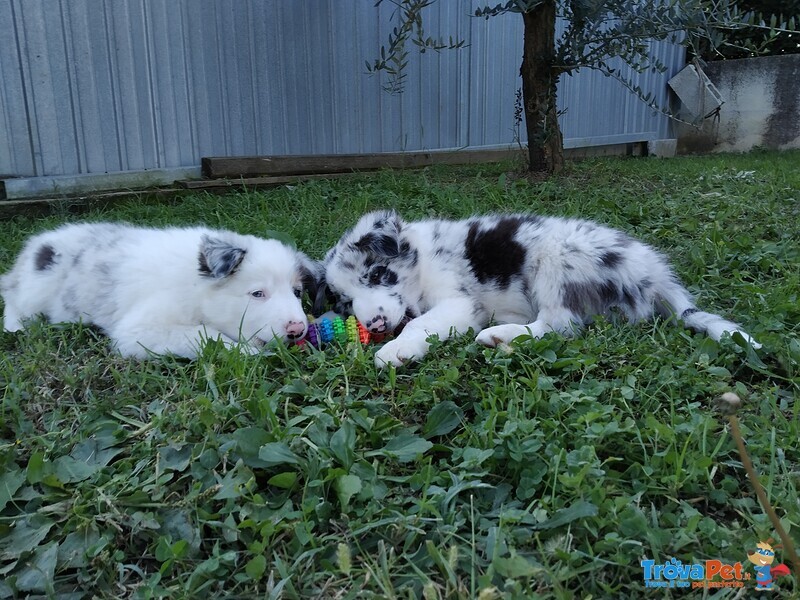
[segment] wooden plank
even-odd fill
[[[205,157],[200,160],[203,177],[210,178],[300,175],[361,171],[388,168],[392,169],[417,168],[438,164],[447,165],[470,164],[498,162],[518,157],[522,151],[516,149],[493,149],[495,150],[415,152],[332,155],[300,155],[233,157]]]
[[[244,177],[225,179],[186,180],[174,182],[183,189],[195,190],[199,189],[210,190],[221,189],[254,188],[270,187],[274,186],[311,180],[324,179],[332,179],[351,176],[356,173],[328,173],[324,174],[256,177]]]
[[[22,177],[8,178],[0,182],[0,200],[19,200],[65,196],[85,196],[121,190],[143,190],[163,186],[170,186],[177,179],[195,178],[202,175],[198,165],[184,167],[103,173],[88,173],[69,175]]]
[[[187,190],[176,187],[134,191],[104,192],[88,195],[64,195],[56,197],[46,197],[31,199],[0,201],[0,218],[6,218],[17,215],[40,216],[63,212],[73,214],[78,214],[91,209],[109,206],[117,201],[128,200],[132,198],[151,199],[169,199],[188,194]]]

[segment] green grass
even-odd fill
[[[571,165],[566,176],[536,184],[506,176],[502,165],[360,176],[223,196],[197,195],[157,201],[145,197],[76,215],[65,210],[42,219],[18,217],[0,223],[0,272],[9,266],[26,235],[71,219],[104,219],[146,224],[205,224],[257,234],[266,230],[286,231],[310,256],[319,257],[364,210],[394,206],[410,218],[438,215],[452,217],[501,210],[584,216],[624,229],[665,251],[701,306],[738,320],[765,345],[756,355],[726,338],[720,344],[663,322],[615,326],[600,321],[575,340],[551,336],[504,351],[481,348],[467,338],[435,345],[423,363],[384,373],[373,368],[372,349],[330,345],[322,351],[283,348],[271,356],[240,356],[212,343],[195,362],[167,358],[138,363],[110,354],[104,337],[86,326],[35,324],[25,333],[0,335],[0,598],[37,596],[123,598],[580,598],[685,597],[686,590],[645,590],[640,559],[741,562],[753,574],[745,554],[757,541],[777,536],[758,503],[714,398],[733,390],[745,400],[739,413],[751,455],[772,502],[796,543],[800,540],[800,435],[798,395],[800,380],[800,152],[760,152],[742,156],[593,160]],[[800,584],[790,576],[778,580],[785,597],[799,595]]]

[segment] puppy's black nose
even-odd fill
[[[388,328],[388,324],[384,316],[380,315],[370,320],[365,323],[365,327],[372,333],[384,333]]]
[[[285,327],[286,333],[289,340],[295,340],[301,338],[305,333],[305,326],[302,322],[296,321],[290,321]]]

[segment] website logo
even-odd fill
[[[775,551],[780,545],[772,546],[772,538],[757,543],[755,550],[747,553],[748,560],[752,565],[739,562],[730,564],[717,560],[713,560],[684,564],[680,560],[673,558],[664,563],[658,563],[653,559],[640,560],[645,587],[650,588],[685,588],[690,589],[703,588],[707,589],[718,588],[742,588],[755,577],[756,591],[771,591],[776,578],[792,574],[789,567],[783,563],[775,564],[776,555]]]
[[[719,560],[709,560],[684,565],[680,560],[673,558],[664,563],[658,564],[653,560],[643,560],[639,563],[643,570],[643,576],[646,588],[737,588],[744,587],[744,581],[751,580],[751,575],[739,561],[733,564],[726,564]]]

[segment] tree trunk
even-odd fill
[[[556,100],[558,80],[560,73],[554,65],[556,6],[555,0],[546,0],[528,12],[523,13],[524,25],[524,53],[520,72],[522,79],[523,98],[529,154],[529,171],[550,174],[559,172],[563,167],[564,163],[562,135],[558,124]]]

